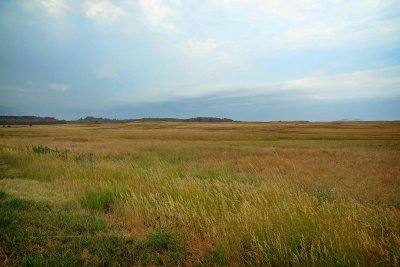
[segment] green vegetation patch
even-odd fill
[[[112,204],[114,203],[115,199],[113,192],[109,190],[91,190],[86,193],[86,194],[81,200],[81,205],[93,211],[102,211],[106,213],[108,213],[112,211]]]
[[[159,228],[149,234],[146,239],[139,241],[124,237],[115,233],[113,228],[104,221],[101,217],[75,213],[71,210],[65,210],[57,208],[48,204],[19,199],[8,195],[0,190],[0,252],[0,262],[13,266],[126,266],[155,264],[160,265],[174,266],[183,264],[191,254],[187,251],[185,239],[182,234],[169,229]]]
[[[18,167],[22,164],[22,160],[19,158],[14,157],[9,155],[5,153],[1,153],[0,157],[0,179],[24,178],[25,178],[25,174]]]
[[[52,266],[111,265],[131,265],[134,261],[136,253],[136,243],[131,239],[111,235],[111,229],[100,217],[77,214],[55,208],[47,204],[24,200],[8,196],[3,192],[0,199],[0,250],[5,255],[0,255],[0,260],[10,265],[27,266]]]
[[[218,248],[205,256],[203,260],[204,264],[207,266],[224,266],[228,264],[228,260],[225,254],[222,249]]]
[[[0,200],[6,197],[6,193],[4,191],[0,190]]]
[[[53,149],[49,147],[41,145],[36,146],[32,145],[30,148],[28,145],[27,150],[37,154],[51,154],[59,156],[63,158],[68,158],[68,155],[69,151],[67,150],[60,150],[57,148]]]
[[[138,247],[139,263],[145,265],[149,265],[153,264],[161,266],[174,266],[181,265],[186,262],[191,254],[188,251],[186,247],[185,240],[186,240],[182,234],[168,228],[157,228],[155,231],[150,233],[145,240],[144,239]]]

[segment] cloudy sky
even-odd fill
[[[216,116],[255,121],[284,120],[313,120],[317,121],[345,119],[386,120],[400,119],[400,0],[138,0],[0,0],[0,114],[53,116],[65,119],[74,119],[88,115],[115,118]]]

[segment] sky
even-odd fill
[[[32,115],[71,119],[89,116],[124,119],[150,117],[166,117],[187,118],[201,116],[225,117],[237,120],[258,121],[297,120],[324,121],[347,119],[378,120],[400,120],[400,0],[137,0],[0,0],[0,115]]]

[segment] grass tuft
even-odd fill
[[[220,249],[217,249],[205,256],[203,261],[206,266],[223,266],[228,264],[228,261],[226,256],[224,252]]]
[[[150,233],[147,237],[146,243],[148,248],[149,248],[160,253],[164,252],[175,251],[179,251],[184,250],[184,247],[182,243],[182,236],[176,232],[169,229],[161,228],[157,228],[154,232]]]
[[[0,200],[5,198],[6,197],[6,193],[4,191],[0,190]]]
[[[81,204],[85,207],[93,211],[101,211],[107,213],[111,212],[112,210],[112,205],[114,202],[114,198],[115,200],[113,193],[109,190],[90,190],[81,200]]]
[[[139,262],[144,265],[151,265],[153,264],[161,266],[175,266],[183,264],[189,255],[182,234],[167,228],[158,228],[146,236],[146,240],[142,241],[141,246],[138,246],[139,256]]]

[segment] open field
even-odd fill
[[[170,265],[207,266],[211,265],[318,266],[400,266],[400,123],[223,123],[139,122],[135,123],[56,125],[43,126],[0,128],[0,265],[67,265]]]

